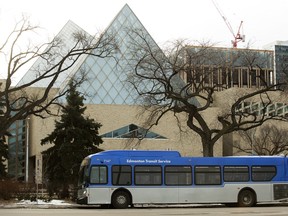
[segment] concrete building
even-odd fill
[[[93,56],[84,56],[68,71],[60,76],[54,87],[53,95],[65,88],[70,78],[85,69],[88,73],[88,79],[79,87],[79,91],[85,93],[86,114],[98,121],[103,125],[100,129],[104,142],[100,147],[104,149],[139,149],[178,150],[183,155],[202,156],[202,146],[200,138],[186,126],[184,113],[177,121],[172,113],[165,116],[158,125],[154,127],[143,138],[143,123],[148,114],[141,113],[140,105],[135,103],[136,92],[132,91],[127,84],[123,66],[129,62],[129,46],[131,38],[127,34],[127,28],[134,28],[141,29],[150,38],[150,42],[157,45],[128,5],[125,5],[107,28],[104,34],[115,33],[119,45],[117,54],[118,62],[113,58],[97,58]],[[54,117],[43,119],[31,115],[30,118],[13,124],[10,131],[14,136],[9,139],[9,151],[11,156],[8,162],[8,173],[16,179],[34,181],[41,183],[42,179],[42,159],[41,152],[51,146],[47,145],[40,146],[41,140],[54,129]],[[263,72],[266,82],[275,82],[273,68],[273,51],[254,51],[268,61],[264,71],[255,70],[255,74],[247,74],[247,68],[241,66],[240,61],[227,71],[231,75],[224,76],[224,71],[215,71],[216,75],[211,77],[206,83],[225,82],[232,93],[239,90],[239,88],[261,87],[261,83],[256,76]],[[217,142],[214,148],[214,155],[219,156],[233,154],[232,142],[234,138],[230,136]],[[72,46],[71,37],[75,31],[84,31],[70,20],[57,35],[65,41],[67,47]],[[204,113],[210,124],[215,124],[217,113],[221,111],[222,106],[220,102],[223,98],[227,99],[227,95],[219,94],[218,103]],[[18,84],[25,83],[37,76],[35,72],[44,61],[39,58]],[[42,81],[31,87],[33,91],[39,91],[47,86],[49,79]],[[214,48],[219,53],[225,54],[228,61],[235,49]],[[190,78],[186,75],[182,75],[183,81]],[[138,139],[129,139],[133,135],[137,134]],[[181,125],[181,133],[179,127],[179,121]],[[208,64],[208,68],[213,66]]]
[[[264,46],[265,49],[273,51],[274,55],[274,71],[276,71],[278,72],[274,74],[276,75],[275,80],[279,82],[280,81],[286,76],[287,78],[288,70],[288,41],[276,41]]]

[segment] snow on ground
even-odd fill
[[[58,200],[54,199],[50,201],[47,201],[49,202],[39,199],[37,201],[23,200],[20,201],[15,204],[20,205],[50,205],[61,206],[65,205],[65,206],[69,205],[73,205],[72,204],[62,200]]]

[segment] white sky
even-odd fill
[[[2,25],[6,29],[14,25],[17,17],[24,13],[30,16],[35,23],[46,29],[52,37],[57,34],[69,19],[73,21],[89,33],[94,34],[99,30],[104,30],[124,5],[126,2],[128,4],[155,40],[160,44],[166,41],[181,38],[186,38],[192,40],[209,40],[224,46],[231,46],[230,42],[233,37],[226,26],[222,18],[214,6],[211,0],[78,0],[51,0],[47,1],[39,0],[6,0],[0,2],[0,31],[3,31]],[[215,0],[225,15],[236,33],[241,20],[244,21],[243,25],[246,41],[251,43],[253,48],[259,48],[268,43],[278,40],[288,40],[288,0]],[[239,47],[245,47],[248,43],[239,43]]]
[[[168,41],[183,38],[193,41],[210,41],[221,46],[231,47],[231,41],[233,37],[211,0],[77,0],[51,0],[47,1],[39,0],[2,0],[0,4],[0,35],[14,27],[16,21],[20,18],[22,14],[28,15],[35,24],[39,25],[45,29],[45,34],[42,36],[45,43],[48,37],[53,38],[61,29],[69,19],[76,23],[90,34],[94,34],[100,30],[104,30],[125,4],[128,4],[154,39],[160,45]],[[246,47],[248,42],[252,48],[262,48],[262,46],[277,40],[288,40],[288,0],[214,0],[218,5],[230,23],[236,33],[242,19],[244,32],[246,39],[246,43],[239,43],[237,47]]]

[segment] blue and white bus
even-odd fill
[[[287,158],[283,156],[251,156],[229,157],[181,157],[180,153],[176,151],[164,151],[114,150],[112,151],[105,151],[86,157],[81,164],[79,182],[79,187],[77,201],[80,204],[88,204],[111,205],[116,208],[126,208],[135,204],[187,204],[214,203],[237,204],[242,207],[249,207],[261,202],[268,202],[286,200],[288,197],[288,175]]]

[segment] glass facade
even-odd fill
[[[26,132],[26,124],[25,120],[18,120],[12,124],[9,130],[9,132],[13,135],[8,137],[8,149],[9,153],[8,166],[8,175],[14,179],[17,180],[24,180],[25,178],[25,162],[26,162],[25,158],[26,152],[25,153],[26,143],[26,137],[27,139]]]
[[[101,137],[106,138],[136,138],[141,139],[145,138],[156,139],[167,139],[167,138],[148,130],[138,126],[134,124],[130,124],[130,125],[122,127],[113,131],[101,135]]]
[[[75,44],[74,35],[76,32],[82,32],[86,33],[84,30],[71,21],[68,21],[66,24],[54,39],[55,42],[60,43],[57,47],[52,48],[52,50],[49,52],[54,54],[52,59],[51,56],[42,56],[47,58],[47,62],[45,59],[39,57],[36,61],[23,77],[18,83],[17,86],[22,86],[20,85],[26,84],[37,79],[41,75],[45,73],[45,78],[41,79],[30,86],[31,87],[41,87],[46,88],[51,81],[54,76],[50,77],[51,74],[55,73],[55,69],[51,70],[52,67],[58,62],[63,59],[63,56],[67,55],[67,51],[72,49]],[[59,76],[53,87],[58,88],[62,85],[65,79],[70,76],[71,71],[73,71],[74,65],[72,68],[59,74]],[[68,67],[72,61],[66,60],[62,68]],[[82,61],[85,57],[83,54],[78,61]],[[46,50],[50,49],[52,47],[47,47]],[[48,73],[46,72],[52,70]]]
[[[196,70],[192,70],[187,72],[183,71],[182,78],[189,83],[202,83],[209,86],[217,86],[217,90],[221,90],[233,87],[249,88],[254,87],[258,88],[267,84],[271,85],[275,83],[274,72],[274,58],[273,51],[265,50],[239,49],[208,47],[198,47],[190,46],[186,51],[187,58],[186,63],[195,67]],[[200,61],[198,56],[200,56],[201,60]]]
[[[87,80],[79,88],[79,92],[85,92],[86,104],[135,104],[135,101],[137,94],[127,81],[127,68],[131,62],[131,38],[128,33],[133,29],[141,29],[142,33],[149,38],[149,41],[158,47],[144,27],[129,7],[127,4],[123,8],[115,18],[105,32],[104,37],[112,35],[114,36],[117,44],[117,51],[113,57],[101,58],[93,56],[88,56],[82,64],[78,71],[75,72],[76,76],[80,71],[84,71],[88,74]]]
[[[105,38],[113,36],[117,46],[117,50],[112,57],[108,57],[102,58],[90,55],[85,57],[85,59],[81,60],[77,67],[79,68],[73,68],[66,80],[62,80],[62,84],[60,90],[60,92],[67,88],[67,84],[72,77],[82,76],[84,71],[86,75],[85,82],[81,84],[78,90],[84,94],[86,99],[83,103],[88,104],[135,104],[135,99],[138,95],[132,89],[127,82],[127,67],[131,61],[131,51],[129,48],[131,39],[128,34],[129,30],[137,28],[141,29],[141,31],[145,31],[145,34],[156,44],[144,27],[129,7],[128,5],[125,5],[105,31],[103,38]],[[65,100],[62,96],[61,100],[64,102]]]
[[[275,55],[275,63],[276,77],[276,81],[282,81],[287,79],[288,71],[288,46],[286,45],[275,45],[275,51],[274,49]]]
[[[238,111],[241,111],[247,113],[256,114],[257,116],[265,114],[265,115],[270,116],[279,116],[288,117],[288,108],[287,104],[283,103],[267,104],[263,104],[263,102],[243,102],[242,104],[241,102],[239,109],[238,107]]]

